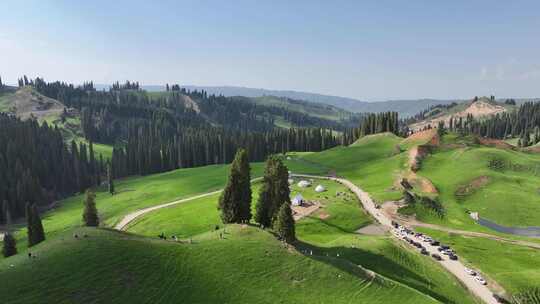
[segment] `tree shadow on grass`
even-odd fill
[[[434,298],[444,303],[458,303],[453,300],[433,291],[428,287],[434,287],[432,282],[409,269],[382,255],[380,255],[358,248],[349,248],[341,246],[328,248],[315,246],[311,244],[298,240],[295,244],[295,248],[304,255],[315,260],[325,263],[362,279],[373,279],[373,276],[370,277],[369,270],[388,278],[406,285]],[[375,278],[375,282],[382,283],[383,281]],[[367,272],[363,268],[369,271]]]

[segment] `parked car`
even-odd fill
[[[458,260],[458,256],[454,254],[450,254],[449,257],[450,260],[455,260],[453,261]]]
[[[497,302],[498,303],[511,303],[503,297],[497,294],[493,294],[493,296]]]
[[[477,276],[475,277],[476,281],[477,281],[481,284],[483,285],[487,285],[487,283],[484,278],[481,277],[481,276]]]
[[[440,255],[436,254],[432,254],[432,257],[436,260],[441,261],[442,259]]]
[[[435,246],[439,246],[440,244],[440,242],[435,240],[432,240],[430,243],[430,245]]]
[[[421,251],[421,254],[424,255],[429,255],[429,253],[424,247]]]
[[[477,275],[475,274],[477,273],[473,270],[469,268],[465,268],[465,272],[470,275],[473,276]]]

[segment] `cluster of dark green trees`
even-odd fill
[[[31,247],[45,240],[45,232],[42,224],[37,205],[33,204],[27,203],[25,208],[26,212],[27,231],[28,247]],[[90,227],[95,227],[99,226],[99,219],[95,201],[95,194],[90,188],[86,192],[85,200],[83,201],[84,207],[83,216],[82,216],[84,225]],[[11,232],[10,226],[11,224],[11,217],[8,210],[5,210],[7,231],[4,235],[2,253],[5,258],[17,254],[16,240]]]
[[[27,233],[28,247],[31,247],[45,240],[45,234],[44,230],[39,213],[37,205],[33,204],[27,203],[25,207],[27,227]],[[10,228],[11,222],[11,218],[9,210],[5,210],[6,218],[7,218],[6,223],[7,230],[4,236],[3,244],[2,253],[4,257],[8,257],[17,254],[16,241],[12,233]]]
[[[515,111],[499,113],[489,118],[476,119],[470,114],[465,117],[452,117],[447,124],[443,124],[438,126],[463,135],[468,134],[472,134],[483,137],[499,139],[514,138],[519,137],[518,145],[521,147],[526,147],[540,142],[540,102],[528,102],[523,104]]]
[[[255,221],[259,223],[263,228],[272,227],[280,239],[289,243],[296,241],[294,219],[292,214],[288,181],[288,170],[281,160],[275,156],[270,156],[267,160],[263,180],[263,184],[260,190],[258,202],[256,208]],[[221,218],[224,223],[249,223],[252,217],[251,210],[251,205],[252,195],[250,181],[250,168],[247,152],[243,149],[239,149],[232,164],[228,181],[226,186],[219,199],[218,208],[221,213]]]
[[[386,132],[390,132],[399,135],[400,133],[400,124],[397,112],[383,112],[381,113],[372,113],[368,114],[361,120],[360,125],[358,132],[360,137],[363,136],[373,134]]]
[[[137,174],[149,174],[177,169],[201,166],[213,164],[223,164],[231,162],[237,149],[242,148],[246,149],[249,159],[253,161],[263,161],[268,155],[293,151],[321,151],[335,146],[339,143],[337,138],[330,131],[322,129],[278,129],[267,132],[243,132],[219,128],[183,129],[178,129],[178,133],[168,133],[156,126],[142,126],[135,129],[131,132],[126,145],[114,148],[112,158],[114,178]]]
[[[45,122],[41,126],[34,120],[22,121],[10,115],[0,113],[0,201],[6,207],[0,208],[0,222],[5,223],[7,212],[14,218],[25,216],[25,204],[30,203],[42,207],[48,206],[54,200],[68,196],[76,192],[82,192],[92,186],[99,184],[103,165],[103,160],[99,161],[95,158],[92,143],[88,146],[83,143],[77,145],[74,141],[68,150],[60,132],[56,127],[52,128]]]

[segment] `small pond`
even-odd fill
[[[491,229],[499,232],[522,236],[529,237],[535,237],[540,238],[540,227],[511,227],[503,226],[485,219],[479,218],[477,222],[481,225],[487,227]]]

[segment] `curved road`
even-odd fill
[[[492,292],[485,286],[480,284],[471,276],[465,272],[465,266],[459,261],[452,261],[447,258],[439,262],[442,266],[450,272],[462,282],[474,295],[485,303],[492,304],[497,304]],[[297,177],[332,180],[342,184],[351,190],[358,198],[361,202],[365,210],[371,214],[380,224],[392,228],[391,220],[383,213],[378,209],[368,193],[363,191],[357,186],[348,180],[340,178],[322,176],[299,174],[292,174],[292,176]],[[139,210],[126,215],[120,222],[115,225],[115,230],[125,230],[128,224],[137,218],[145,214],[159,209],[168,207],[185,202],[220,193],[223,190],[218,190],[212,192],[206,193],[183,199]],[[425,246],[430,254],[434,253],[438,253],[434,246]],[[253,182],[262,178],[257,178],[251,181]],[[413,237],[416,241],[420,240]],[[395,237],[393,233],[390,234]]]
[[[471,276],[465,272],[465,266],[459,261],[454,261],[450,260],[447,258],[439,262],[442,266],[450,272],[456,277],[477,297],[485,303],[493,304],[497,304],[492,292],[485,286],[480,284]],[[380,224],[392,228],[391,220],[377,208],[375,204],[367,192],[365,192],[348,180],[340,178],[306,175],[295,175],[293,176],[300,177],[332,180],[344,185],[352,191],[360,200],[365,210],[369,212]],[[426,248],[430,254],[439,253],[434,246],[426,246]],[[414,237],[415,241],[420,242],[420,240]],[[391,235],[395,237],[395,236],[392,232]]]

